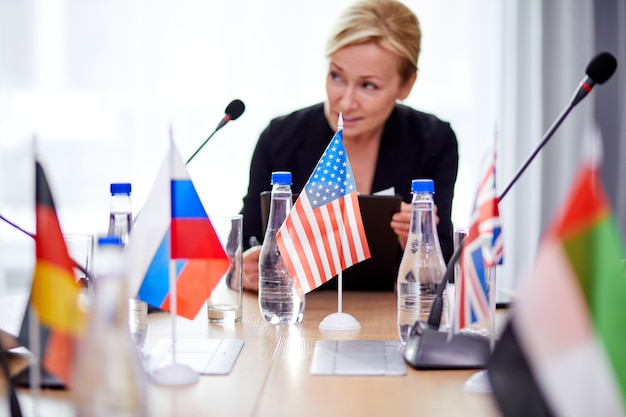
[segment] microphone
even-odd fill
[[[608,80],[612,76],[615,71],[617,66],[617,62],[614,56],[607,52],[602,52],[594,57],[587,66],[586,71],[587,77],[581,81],[579,88],[572,98],[571,103],[572,107],[579,103],[592,89],[595,84],[602,84]]]
[[[229,103],[225,110],[225,114],[213,132],[209,136],[201,145],[191,156],[186,162],[187,164],[193,159],[209,140],[213,137],[215,133],[223,127],[230,121],[235,120],[241,116],[245,110],[245,106],[243,102],[239,99],[235,99]]]
[[[473,335],[463,334],[454,335],[449,341],[447,334],[438,330],[440,326],[443,307],[443,292],[446,284],[452,277],[456,263],[460,257],[464,242],[460,242],[459,246],[450,259],[445,272],[437,289],[437,294],[432,306],[427,322],[417,321],[411,330],[404,351],[404,360],[416,369],[470,369],[486,367],[487,362],[491,353],[491,349],[487,338]],[[518,171],[498,198],[498,202],[502,200],[555,132],[569,113],[592,89],[595,84],[602,84],[608,80],[616,70],[617,62],[614,56],[607,52],[602,52],[595,56],[589,63],[586,69],[586,77],[581,83],[567,106],[547,131],[539,144]]]
[[[216,131],[220,129],[230,121],[235,120],[241,116],[245,110],[245,106],[243,102],[239,99],[235,99],[229,103],[225,110],[225,114],[223,118],[218,125],[215,130]]]
[[[616,70],[617,62],[614,56],[607,52],[602,52],[595,56],[588,65],[586,71],[587,76],[581,83],[571,100],[569,104],[550,127],[537,147],[518,171],[514,177],[499,197],[499,201],[506,195],[514,184],[519,178],[539,152],[552,136],[569,113],[592,89],[595,84],[602,84],[608,80]]]

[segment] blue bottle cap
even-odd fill
[[[412,193],[423,192],[427,192],[435,194],[434,193],[434,181],[431,179],[415,179],[413,180],[412,181],[411,187],[411,191]]]
[[[131,192],[132,186],[131,188],[131,183],[111,183],[110,187],[110,191],[112,195],[117,194],[130,194]]]
[[[274,171],[276,172],[272,172],[271,184],[287,185],[291,185],[292,183],[292,176],[291,172],[285,171]]]
[[[120,236],[102,236],[104,237],[99,237],[97,242],[99,247],[100,246],[117,246],[121,247],[122,245],[122,241]]]

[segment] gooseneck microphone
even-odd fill
[[[245,110],[245,106],[243,102],[239,99],[235,99],[229,103],[225,110],[225,114],[213,132],[209,136],[201,145],[191,156],[186,162],[187,165],[199,152],[205,145],[215,134],[219,130],[223,127],[230,121],[235,120],[241,116]]]
[[[36,235],[27,231],[2,215],[0,215],[0,219],[17,230],[30,237],[36,240]],[[73,266],[83,272],[87,278],[89,280],[93,282],[93,277],[85,268],[72,258],[70,258],[73,264]]]
[[[27,231],[11,221],[5,217],[1,215],[0,216],[0,220],[1,220],[8,224],[19,231],[33,238],[35,238],[35,235]]]
[[[446,284],[452,277],[456,263],[460,257],[463,245],[461,241],[448,263],[446,271],[438,287],[436,296],[426,323],[419,321],[415,323],[409,335],[404,353],[404,357],[407,363],[418,369],[458,369],[481,368],[485,367],[491,351],[487,340],[476,336],[460,334],[454,335],[449,341],[447,334],[438,331],[440,326],[443,307],[443,292]],[[498,202],[502,200],[555,132],[570,112],[592,89],[595,84],[603,84],[612,76],[617,67],[617,62],[614,56],[607,52],[602,52],[595,56],[589,63],[586,69],[586,77],[581,83],[567,106],[546,132],[539,144],[518,171],[498,198]]]
[[[504,197],[543,147],[549,140],[572,109],[576,105],[590,92],[595,84],[602,84],[608,80],[616,70],[617,62],[613,55],[606,52],[602,52],[595,56],[590,62],[587,67],[586,72],[587,77],[581,81],[579,88],[574,94],[570,102],[544,135],[543,139],[519,170],[500,196],[499,201]]]
[[[186,162],[188,164],[214,135],[219,130],[223,127],[230,121],[235,120],[241,116],[246,108],[244,104],[240,99],[235,99],[229,103],[225,110],[225,114],[215,129],[211,134],[193,154]],[[0,220],[3,221],[26,235],[30,236],[31,238],[35,238],[35,235],[27,231],[0,214]],[[93,277],[82,266],[72,259],[74,266],[79,269],[91,280]]]
[[[502,200],[516,182],[555,132],[574,106],[578,104],[592,89],[595,84],[603,84],[612,76],[616,69],[617,65],[617,61],[610,53],[602,52],[594,57],[589,63],[586,70],[587,77],[581,82],[579,87],[573,96],[569,104],[547,131],[539,144],[518,171],[498,198],[498,202]],[[440,324],[443,305],[443,284],[438,287],[438,296],[431,310],[428,321],[429,326],[433,328],[438,328]],[[447,282],[452,276],[455,263],[459,260],[462,244],[462,242],[449,260],[443,283]]]

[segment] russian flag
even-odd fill
[[[151,305],[169,311],[171,290],[169,284],[170,262],[173,263],[176,278],[177,314],[192,320],[198,313],[210,294],[230,265],[229,259],[215,232],[187,171],[184,163],[172,140],[169,156],[165,159],[143,209],[137,217],[128,247],[130,262],[131,290],[140,299]]]

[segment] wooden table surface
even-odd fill
[[[148,416],[259,416],[285,417],[326,416],[498,416],[499,412],[491,395],[464,392],[463,383],[476,371],[421,371],[408,367],[405,376],[316,376],[309,374],[316,340],[328,339],[397,340],[396,317],[396,298],[394,292],[344,292],[343,297],[343,311],[354,315],[363,326],[359,331],[331,332],[319,330],[318,325],[323,318],[337,310],[337,294],[333,290],[310,293],[306,298],[306,307],[303,322],[297,325],[271,325],[264,322],[259,311],[256,294],[244,293],[243,322],[226,326],[208,323],[204,309],[194,321],[178,318],[176,328],[177,338],[236,338],[244,340],[244,345],[229,376],[202,376],[197,384],[184,387],[165,387],[148,384]],[[42,390],[36,407],[40,416],[74,416],[69,391]],[[144,351],[149,352],[160,340],[169,338],[171,334],[170,315],[165,313],[151,313],[149,317],[149,329]],[[33,395],[26,389],[19,389],[18,394],[24,415],[33,415]],[[5,395],[0,400],[0,416],[8,415]],[[0,306],[0,317],[6,317],[7,302]],[[13,370],[17,371],[21,361],[13,357]]]

